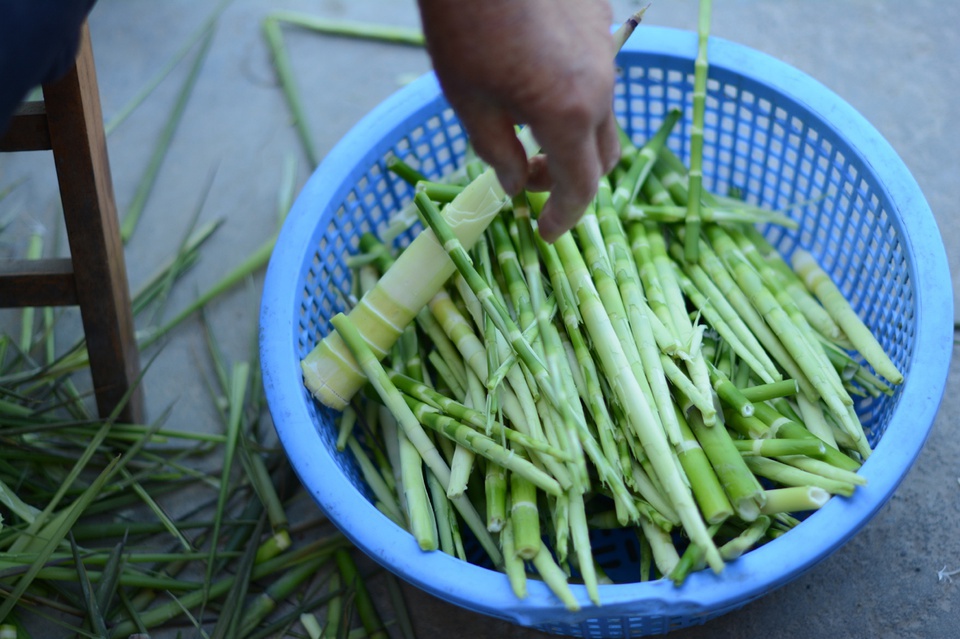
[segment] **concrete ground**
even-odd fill
[[[272,9],[295,9],[322,16],[417,26],[414,0],[234,0],[223,13],[207,60],[126,257],[133,290],[174,250],[209,179],[214,180],[200,219],[226,219],[185,286],[180,286],[169,308],[183,305],[253,251],[276,227],[276,198],[286,157],[298,160],[298,186],[310,175],[260,32],[261,19]],[[714,3],[713,33],[769,53],[818,79],[858,109],[886,137],[912,171],[937,218],[953,273],[960,267],[960,219],[954,213],[960,198],[960,133],[951,118],[960,102],[960,4],[933,0],[803,0],[730,0]],[[948,639],[960,633],[960,577],[940,579],[939,570],[960,570],[960,445],[953,429],[960,413],[960,378],[953,371],[934,430],[920,458],[892,499],[865,529],[832,556],[790,584],[737,611],[701,627],[671,633],[679,639],[866,637]],[[429,70],[429,59],[420,49],[338,39],[288,29],[287,40],[318,150],[327,152],[354,123],[408,79]],[[214,1],[100,0],[90,19],[105,117],[115,114],[172,55],[213,9]],[[154,417],[172,403],[171,421],[215,428],[218,420],[200,380],[204,342],[198,321],[180,328],[165,346],[145,379],[148,409]],[[126,210],[189,63],[182,64],[108,140],[120,211]],[[0,187],[24,173],[31,178],[0,206],[17,216],[5,234],[3,250],[12,253],[37,223],[54,228],[56,199],[46,158],[0,157]],[[544,635],[457,609],[412,589],[408,592],[420,637],[533,639]],[[216,301],[208,317],[230,359],[252,358],[259,299],[259,280]],[[697,1],[659,0],[647,14],[647,23],[695,29]],[[615,15],[625,17],[638,4],[616,0]]]

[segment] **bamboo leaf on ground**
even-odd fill
[[[253,251],[246,259],[198,297],[174,317],[160,327],[147,331],[137,339],[141,349],[148,347],[166,335],[195,312],[203,307],[208,303],[265,267],[269,260],[276,241],[276,234]]]
[[[212,633],[209,639],[229,639],[238,636],[243,624],[246,597],[250,587],[251,572],[255,562],[257,551],[257,544],[249,544],[236,567],[236,578],[224,601],[222,609]],[[259,539],[265,525],[265,518],[261,517],[254,528],[252,538]],[[213,535],[213,544],[217,544],[217,536]]]
[[[205,579],[205,584],[211,583],[218,549],[219,537],[229,491],[234,456],[239,440],[243,414],[243,400],[246,393],[250,365],[245,362],[240,362],[234,366],[231,376],[230,397],[230,407],[227,426],[227,440],[224,452],[219,492],[216,505],[214,523]]]
[[[87,614],[86,618],[92,627],[94,632],[100,637],[104,637],[107,631],[100,605],[94,593],[94,589],[80,555],[80,552],[71,534],[69,539],[74,558],[74,566],[79,579],[78,579],[82,596],[87,606]]]
[[[39,552],[38,559],[32,564],[27,572],[18,580],[14,589],[0,604],[0,622],[6,619],[9,614],[45,564],[47,559],[66,536],[72,526],[83,513],[85,509],[98,495],[121,461],[121,457],[115,457],[73,504],[64,511],[64,516],[57,522],[57,526],[49,532]]]
[[[164,159],[171,145],[175,133],[186,109],[187,104],[198,79],[213,39],[214,29],[205,32],[200,49],[195,58],[188,75],[178,94],[172,110],[166,121],[135,192],[132,201],[128,206],[120,227],[121,239],[125,243],[129,240],[135,229],[155,183]]]
[[[152,93],[205,35],[213,29],[220,16],[225,9],[233,0],[221,0],[213,12],[154,76],[115,114],[106,121],[104,125],[105,134],[109,135],[133,113]]]
[[[289,55],[280,24],[278,20],[269,16],[262,21],[262,29],[264,37],[270,50],[276,72],[293,119],[293,123],[296,129],[304,152],[311,167],[315,169],[319,164],[320,156],[315,144],[295,80]]]
[[[414,28],[369,22],[338,19],[330,19],[299,12],[287,11],[275,11],[269,14],[268,18],[324,34],[371,40],[420,47],[425,44],[422,32],[419,28]]]

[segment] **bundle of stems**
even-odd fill
[[[433,268],[440,252],[449,259],[449,270],[440,269],[442,282],[407,326],[365,321],[365,314],[336,315],[332,325],[352,356],[349,372],[367,389],[349,400],[340,423],[384,513],[412,532],[423,551],[438,550],[463,557],[465,544],[479,545],[487,557],[481,563],[504,571],[517,597],[525,597],[527,578],[542,578],[569,609],[580,607],[568,584],[583,582],[591,601],[598,604],[601,578],[589,539],[594,526],[621,528],[642,539],[650,572],[637,578],[667,577],[681,584],[690,571],[706,566],[715,570],[799,522],[795,515],[821,507],[831,496],[849,497],[864,480],[855,472],[870,452],[868,437],[853,409],[855,393],[884,394],[903,379],[868,330],[849,337],[849,306],[831,292],[807,255],[798,275],[752,225],[756,220],[795,226],[794,219],[703,191],[704,212],[723,206],[724,216],[702,216],[696,229],[680,214],[660,222],[631,212],[647,206],[683,208],[689,201],[687,169],[665,144],[677,117],[667,117],[662,129],[640,148],[625,145],[621,169],[600,183],[596,201],[573,230],[550,245],[540,240],[535,222],[547,194],[529,192],[510,200],[480,203],[490,219],[469,245],[445,221],[458,201],[395,158],[391,168],[415,187],[414,201],[432,242],[426,258],[415,243],[402,250],[389,247],[367,233],[352,261],[364,291],[377,291],[382,278],[405,283]],[[855,342],[869,368],[885,373],[854,376],[862,361],[849,348]],[[485,173],[460,190],[487,189]],[[697,248],[694,261],[684,251],[693,230]],[[365,415],[362,433],[354,425]]]

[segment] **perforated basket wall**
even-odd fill
[[[373,111],[335,148],[302,191],[282,231],[266,278],[261,315],[261,356],[268,401],[277,431],[296,471],[321,508],[362,549],[393,572],[440,597],[466,608],[551,632],[585,637],[623,637],[655,634],[704,621],[737,608],[799,575],[835,550],[866,523],[894,491],[916,457],[930,429],[945,383],[952,337],[952,296],[942,243],[931,214],[912,177],[880,135],[842,100],[802,73],[755,51],[717,39],[711,41],[704,158],[705,187],[722,194],[736,187],[753,203],[788,211],[800,224],[799,230],[763,229],[771,241],[787,256],[799,245],[813,252],[908,378],[892,397],[861,400],[856,407],[877,450],[861,471],[870,483],[849,499],[835,498],[791,532],[730,564],[721,576],[698,572],[681,588],[662,582],[639,583],[639,551],[633,535],[597,533],[596,557],[618,583],[601,587],[602,607],[591,606],[580,586],[573,587],[584,609],[569,614],[543,584],[532,582],[528,599],[517,602],[501,574],[436,553],[420,553],[410,536],[376,511],[351,456],[335,452],[334,414],[313,401],[302,385],[298,363],[330,329],[328,319],[339,310],[351,282],[344,261],[364,231],[382,232],[389,215],[411,200],[412,189],[384,168],[390,155],[402,156],[430,177],[444,176],[458,166],[467,148],[464,133],[430,75],[411,84]],[[638,144],[644,142],[673,106],[687,113],[668,144],[686,159],[696,37],[684,31],[642,27],[618,58],[619,74],[614,106],[622,125]]]

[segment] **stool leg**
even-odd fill
[[[103,126],[102,114],[88,26],[84,24],[76,66],[61,79],[43,87],[52,147],[57,172],[79,303],[98,409],[102,417],[108,416],[137,381],[140,371],[125,264]],[[143,423],[143,393],[137,388],[118,417],[120,421]]]

